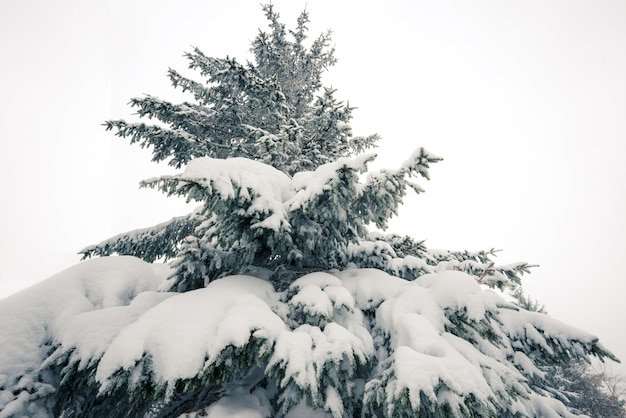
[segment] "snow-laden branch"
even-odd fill
[[[599,344],[596,337],[542,314],[521,309],[488,290],[483,290],[473,277],[458,271],[439,272],[408,281],[371,268],[309,274],[293,282],[284,292],[278,292],[266,280],[249,276],[233,276],[214,281],[205,288],[180,294],[157,292],[169,273],[129,256],[89,260],[0,303],[0,337],[3,343],[0,353],[0,408],[5,411],[38,413],[45,417],[54,398],[56,411],[78,407],[94,416],[146,415],[148,409],[165,414],[171,407],[183,411],[217,408],[245,395],[257,399],[255,408],[266,408],[265,416],[279,416],[297,411],[323,410],[332,416],[401,416],[434,416],[444,408],[454,416],[571,416],[564,406],[536,386],[546,375],[535,366],[593,355],[603,358],[615,358]],[[203,392],[203,396],[185,396],[189,392]]]
[[[79,253],[83,255],[83,259],[98,256],[106,256],[114,254],[135,256],[149,262],[162,258],[166,260],[176,257],[180,249],[180,244],[187,236],[191,235],[200,222],[194,213],[187,215],[173,218],[168,221],[146,228],[138,229],[112,237],[95,245],[83,248]]]
[[[143,186],[157,188],[169,195],[180,195],[203,204],[199,217],[211,220],[210,227],[197,229],[192,235],[197,238],[184,241],[181,253],[186,260],[177,262],[182,271],[206,270],[205,283],[220,275],[238,273],[224,268],[238,264],[242,269],[251,263],[272,269],[291,266],[322,269],[341,268],[358,260],[352,247],[368,239],[368,223],[375,221],[379,225],[386,225],[386,219],[394,214],[409,186],[418,189],[408,181],[413,176],[418,175],[428,178],[428,167],[441,159],[420,148],[400,168],[366,174],[364,182],[360,174],[367,172],[367,164],[376,157],[372,154],[365,154],[352,158],[344,157],[323,165],[312,171],[302,171],[291,177],[269,165],[244,158],[216,159],[205,157],[192,160],[182,173],[143,181]],[[266,132],[255,130],[262,138],[271,135]],[[227,260],[237,256],[236,264]],[[214,257],[219,257],[219,263],[215,263]]]

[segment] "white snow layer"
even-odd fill
[[[133,257],[111,257],[89,260],[70,268],[32,287],[0,301],[0,395],[0,418],[27,416],[32,417],[46,417],[49,411],[32,401],[54,392],[52,385],[40,381],[36,374],[45,367],[49,350],[56,345],[59,356],[65,350],[75,349],[72,353],[72,361],[78,361],[81,368],[97,360],[107,349],[113,337],[140,315],[170,295],[155,292],[159,285],[170,273],[170,268],[162,264],[149,264]],[[54,354],[47,361],[54,361]]]
[[[374,154],[363,154],[353,158],[343,157],[331,163],[325,164],[319,167],[314,171],[305,171],[296,173],[293,178],[292,183],[296,195],[287,203],[290,210],[298,208],[311,201],[313,197],[317,196],[321,194],[332,187],[332,180],[337,178],[338,171],[345,167],[360,173],[365,171],[367,163],[373,160],[377,156]]]
[[[246,209],[246,214],[258,218],[252,226],[254,228],[262,228],[278,231],[282,228],[290,229],[287,213],[305,205],[315,197],[332,188],[334,180],[338,178],[338,171],[345,168],[360,172],[365,171],[367,163],[376,157],[372,154],[365,154],[354,158],[341,158],[334,162],[323,165],[314,171],[299,172],[292,178],[269,165],[245,158],[216,159],[208,157],[197,158],[189,162],[183,173],[172,176],[165,176],[161,179],[168,181],[174,180],[184,184],[190,182],[199,184],[210,193],[217,195],[223,200],[239,199],[250,204]],[[158,179],[151,179],[146,182],[158,181]]]
[[[248,276],[231,276],[211,283],[206,288],[176,295],[153,308],[123,330],[111,343],[99,364],[95,378],[106,387],[107,379],[118,369],[130,369],[147,353],[151,358],[156,376],[162,382],[171,383],[196,376],[203,368],[205,361],[212,362],[226,346],[242,347],[252,338],[266,338],[274,341],[286,325],[270,308],[278,300],[269,282]]]
[[[265,214],[264,218],[256,223],[253,227],[271,229],[277,232],[281,227],[289,228],[286,209],[284,202],[290,199],[294,193],[290,177],[271,166],[260,162],[244,158],[216,159],[208,157],[202,157],[190,161],[182,174],[171,177],[182,181],[191,181],[202,185],[210,193],[217,193],[222,200],[237,199],[251,203],[247,210],[248,215],[257,214]]]
[[[527,339],[543,349],[551,350],[545,339],[580,341],[580,345],[590,345],[597,338],[541,314],[518,310],[491,291],[481,289],[473,277],[461,272],[447,271],[426,275],[410,282],[374,269],[352,269],[332,274],[314,273],[296,280],[285,293],[277,293],[268,281],[249,276],[231,276],[211,282],[206,288],[180,294],[155,292],[170,270],[164,265],[149,264],[132,257],[107,257],[86,261],[0,302],[0,389],[0,417],[11,416],[11,411],[26,410],[27,395],[10,393],[12,382],[45,366],[50,347],[57,350],[47,361],[52,362],[66,352],[82,368],[97,364],[96,379],[105,391],[117,371],[133,372],[142,358],[149,357],[154,383],[170,388],[176,381],[198,377],[229,347],[241,348],[254,341],[263,342],[269,354],[265,372],[278,370],[280,388],[295,387],[308,391],[314,400],[317,413],[302,404],[291,409],[290,417],[299,409],[321,416],[343,416],[342,394],[356,383],[348,381],[324,388],[318,386],[321,370],[336,364],[348,371],[355,364],[378,363],[374,378],[365,384],[365,392],[384,392],[383,403],[388,406],[408,390],[410,404],[417,410],[421,394],[434,402],[448,402],[453,409],[469,395],[486,404],[505,398],[510,387],[529,396],[500,407],[525,415],[563,413],[559,404],[530,392],[523,375],[540,374],[527,357],[515,350],[515,340]],[[268,417],[272,414],[265,394],[236,388],[201,413],[214,416]],[[450,313],[459,312],[472,323],[498,318],[490,324],[514,343],[497,346],[475,334],[474,344],[450,333]],[[295,319],[303,313],[306,324]]]
[[[221,398],[220,400],[201,411],[180,415],[180,418],[196,418],[200,417],[213,418],[223,418],[227,417],[246,418],[268,418],[272,416],[271,409],[266,398],[263,393],[256,393],[252,394],[239,386],[230,393]]]
[[[112,337],[140,314],[169,295],[154,292],[162,281],[171,272],[167,266],[158,264],[149,264],[133,257],[108,257],[85,261],[17,294],[0,301],[0,386],[4,386],[6,377],[40,366],[50,343],[64,343],[76,346],[85,353],[85,359],[91,358],[105,351]]]

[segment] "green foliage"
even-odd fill
[[[408,191],[423,192],[414,177],[429,179],[429,168],[441,159],[419,147],[399,168],[367,173],[367,166],[376,156],[362,153],[374,146],[379,136],[354,137],[350,125],[353,108],[335,99],[336,91],[322,85],[323,73],[336,63],[328,31],[306,46],[308,14],[303,11],[294,30],[287,31],[270,4],[262,8],[269,23],[269,32],[260,31],[252,43],[253,61],[242,64],[233,58],[212,58],[196,48],[186,55],[190,68],[204,79],[198,82],[171,69],[168,74],[173,86],[191,94],[193,101],[176,104],[148,95],[130,100],[142,122],[108,121],[104,125],[116,135],[153,150],[153,159],[185,170],[178,174],[145,180],[141,186],[157,189],[169,196],[181,196],[199,205],[193,212],[155,226],[122,234],[82,250],[85,257],[129,254],[150,262],[168,259],[173,270],[167,289],[201,298],[232,278],[216,281],[229,275],[250,274],[260,278],[249,286],[267,285],[277,300],[259,302],[278,326],[270,331],[255,323],[238,342],[227,342],[211,355],[203,352],[204,363],[195,375],[164,378],[156,372],[150,348],[98,381],[95,377],[101,353],[85,364],[78,363],[72,348],[57,344],[40,371],[23,376],[48,376],[36,385],[26,379],[14,384],[18,393],[42,393],[39,404],[53,401],[43,382],[56,390],[53,412],[59,416],[177,416],[185,412],[200,411],[239,390],[262,400],[279,418],[301,404],[339,416],[510,417],[539,415],[543,407],[553,413],[565,406],[545,407],[546,398],[559,398],[573,410],[584,411],[577,397],[569,397],[559,383],[572,380],[551,371],[590,355],[613,358],[595,339],[573,331],[568,335],[541,313],[538,306],[516,292],[520,308],[479,287],[515,288],[532,266],[526,263],[495,265],[496,250],[474,252],[433,250],[411,237],[371,232],[372,226],[385,230]],[[381,269],[380,278],[392,292],[364,273],[359,286],[351,285],[352,267]],[[230,289],[224,295],[236,300],[222,313],[211,312],[225,321],[240,304],[243,291]],[[466,373],[457,376],[455,366]]]
[[[312,170],[339,157],[353,155],[373,146],[379,136],[353,137],[349,124],[353,109],[335,99],[334,90],[322,87],[322,74],[336,62],[333,49],[329,47],[331,40],[330,32],[321,35],[307,48],[304,43],[308,36],[308,14],[304,11],[298,19],[296,30],[287,33],[272,5],[264,5],[263,9],[270,25],[270,32],[260,32],[251,44],[255,62],[240,64],[236,59],[227,57],[220,59],[207,56],[197,48],[186,54],[191,69],[199,72],[206,82],[194,81],[171,69],[168,74],[172,85],[192,94],[196,101],[174,104],[149,95],[131,100],[131,106],[135,108],[140,118],[155,119],[161,123],[153,125],[115,120],[104,123],[108,130],[114,130],[117,135],[145,147],[153,147],[153,161],[169,160],[169,164],[179,168],[195,158],[206,156],[217,158],[243,157],[258,159],[290,174],[303,170]]]
[[[169,221],[147,228],[137,230],[110,238],[98,244],[87,247],[79,252],[83,255],[83,259],[95,256],[107,256],[115,253],[134,256],[150,262],[162,259],[166,261],[177,256],[180,250],[180,244],[186,237],[190,236],[198,226],[198,219],[193,214],[174,218]]]
[[[206,56],[197,48],[186,54],[190,69],[198,71],[207,82],[197,82],[173,70],[168,72],[172,85],[192,94],[196,101],[174,104],[148,95],[130,100],[140,118],[158,120],[156,125],[119,120],[106,122],[106,128],[145,147],[153,147],[153,161],[169,160],[170,165],[180,167],[199,157],[219,158],[246,157],[266,163],[290,175],[303,170],[314,170],[341,157],[352,156],[374,146],[379,136],[354,137],[349,125],[353,109],[335,98],[335,90],[322,87],[322,74],[336,62],[329,32],[321,35],[306,47],[308,15],[305,11],[299,17],[295,31],[287,31],[271,5],[264,5],[263,10],[269,22],[270,32],[260,31],[252,43],[253,61],[244,65],[229,57],[221,59]],[[295,242],[285,241],[285,233],[278,236],[260,230],[245,232],[247,219],[243,216],[227,220],[244,240],[222,234],[218,245],[214,245],[211,221],[214,212],[238,203],[214,199],[189,182],[184,188],[191,200],[207,197],[202,213],[184,216],[163,224],[117,236],[82,250],[84,257],[109,255],[114,253],[137,256],[149,261],[179,257],[187,261],[179,269],[180,283],[178,290],[187,290],[203,286],[207,278],[212,279],[237,270],[237,265],[232,260],[240,260],[243,267],[252,264],[258,259],[271,260],[272,267],[295,263],[304,267],[313,261],[298,261],[314,256],[319,260],[325,260],[328,255],[335,259],[320,263],[318,267],[339,266],[342,262],[336,254],[324,254],[316,252],[333,242],[340,233],[330,224],[333,207],[327,206],[326,211],[312,216],[312,205],[330,197],[336,208],[341,206],[341,198],[348,199],[355,196],[353,175],[347,170],[340,180],[327,186],[337,186],[340,196],[319,196],[316,202],[309,202],[295,213],[305,224]],[[317,234],[325,239],[314,245],[304,235]],[[364,227],[360,226],[346,238],[351,243]],[[169,187],[168,194],[185,194]],[[380,207],[373,216],[384,218]],[[218,215],[219,222],[224,222],[228,217]],[[406,169],[395,176],[404,176]],[[156,186],[148,181],[147,186]]]
[[[350,125],[353,108],[335,99],[335,90],[323,87],[323,73],[336,63],[330,31],[321,35],[306,47],[308,12],[300,14],[295,30],[287,30],[270,4],[262,8],[269,23],[269,31],[260,31],[250,47],[254,60],[244,65],[229,57],[221,59],[207,56],[197,48],[186,54],[190,69],[198,72],[205,82],[194,81],[173,70],[168,73],[173,86],[193,95],[194,101],[175,104],[148,95],[130,100],[140,118],[157,120],[158,124],[132,123],[121,120],[105,122],[107,129],[115,130],[117,135],[153,148],[154,161],[168,160],[170,165],[181,167],[206,157],[231,161],[236,157],[250,159],[272,166],[292,178],[293,199],[275,197],[272,209],[259,205],[263,192],[258,184],[243,184],[238,173],[222,173],[206,182],[202,178],[183,174],[145,181],[143,187],[157,188],[169,195],[181,195],[202,205],[192,213],[155,226],[119,235],[82,250],[84,257],[118,254],[138,256],[149,262],[172,259],[176,272],[171,289],[186,291],[202,287],[212,280],[230,274],[266,271],[279,288],[285,288],[302,273],[351,266],[379,268],[409,280],[439,268],[442,263],[477,276],[486,285],[502,288],[516,284],[530,266],[525,263],[498,267],[489,258],[495,252],[433,252],[408,237],[374,236],[369,232],[369,224],[385,229],[390,218],[395,215],[409,187],[419,193],[424,190],[409,178],[419,176],[429,179],[429,166],[440,160],[420,147],[398,169],[369,173],[365,182],[359,179],[374,156],[352,157],[374,146],[379,136],[354,137]],[[264,172],[247,172],[253,176],[265,176],[268,183],[279,174]],[[215,183],[231,182],[232,192],[225,194]],[[280,225],[273,224],[271,218],[281,217]]]

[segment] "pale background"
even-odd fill
[[[421,182],[427,193],[409,199],[390,229],[424,239],[431,248],[480,250],[494,247],[504,249],[497,261],[504,263],[522,260],[542,265],[523,281],[527,292],[542,303],[554,317],[598,335],[606,346],[626,361],[625,323],[626,207],[626,1],[397,1],[276,0],[272,1],[290,28],[305,5],[310,13],[312,37],[331,27],[339,61],[325,79],[338,89],[338,96],[358,107],[353,124],[355,134],[380,133],[383,138],[379,151],[381,165],[395,167],[419,145],[446,159],[432,168],[432,180]],[[149,163],[150,154],[104,130],[100,123],[111,118],[130,118],[129,99],[147,93],[174,100],[181,98],[165,78],[168,67],[187,70],[182,54],[197,45],[209,56],[247,58],[249,43],[266,23],[257,0],[221,1],[85,1],[4,0],[0,1],[0,179],[0,297],[4,297],[76,263],[79,249],[121,232],[157,223],[186,212],[184,206],[155,192],[137,189],[138,180],[170,172],[168,166]]]

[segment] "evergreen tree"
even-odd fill
[[[495,267],[489,257],[495,253],[430,252],[419,245],[406,246],[411,237],[372,235],[366,227],[371,223],[384,229],[409,187],[419,193],[424,189],[408,180],[412,176],[419,175],[429,179],[428,166],[441,159],[420,149],[398,169],[372,173],[365,184],[360,184],[358,174],[364,172],[373,155],[361,155],[354,161],[345,160],[374,146],[379,136],[354,137],[349,124],[353,108],[334,99],[335,90],[322,85],[322,73],[336,62],[329,32],[321,35],[306,48],[308,15],[305,11],[298,17],[296,29],[288,33],[270,4],[262,7],[269,22],[270,32],[260,32],[252,44],[253,61],[242,65],[232,58],[210,58],[197,49],[187,55],[190,69],[199,71],[207,82],[194,81],[171,69],[168,74],[173,86],[193,94],[195,103],[174,104],[149,96],[130,100],[141,118],[157,119],[160,124],[148,125],[142,122],[108,121],[105,125],[119,136],[153,149],[153,161],[168,160],[170,165],[181,167],[196,159],[181,175],[142,182],[142,186],[158,188],[170,195],[183,195],[202,204],[195,212],[155,226],[122,234],[82,250],[85,257],[119,254],[137,256],[149,262],[176,258],[177,278],[171,285],[180,292],[201,287],[213,279],[259,267],[270,269],[277,285],[288,284],[298,272],[342,268],[354,262],[358,266],[379,268],[405,278],[415,278],[445,261],[502,287],[511,280],[519,284],[519,274],[529,271],[526,263]],[[211,171],[212,178],[198,179],[185,173],[202,162],[207,166],[228,167],[236,158],[248,158],[270,165],[284,173],[283,182],[291,175],[296,202],[283,202],[285,196],[271,196],[262,186],[263,180],[254,184],[242,182],[240,171],[258,179],[255,169],[268,170],[259,165],[243,164],[234,172],[229,168]],[[226,192],[215,193],[215,184],[232,183]],[[200,160],[205,157],[232,160],[226,165],[222,161]],[[317,178],[316,191],[307,181]],[[262,206],[273,200],[274,208]],[[281,225],[272,224],[281,216]]]
[[[575,358],[559,364],[543,366],[541,370],[544,374],[544,379],[550,382],[547,389],[545,383],[540,384],[537,389],[542,390],[542,386],[550,391],[552,396],[560,400],[572,410],[596,418],[618,418],[626,416],[626,378],[621,375],[608,371],[604,363],[597,368],[582,358]],[[527,296],[519,286],[512,294],[519,306],[529,311],[547,313],[544,306]]]
[[[155,118],[159,123],[108,121],[105,126],[121,137],[152,148],[155,162],[166,160],[182,172],[144,181],[143,185],[199,203],[191,213],[151,227],[122,234],[83,250],[84,257],[116,255],[89,260],[1,303],[0,315],[14,325],[0,324],[0,418],[17,416],[112,417],[224,416],[242,414],[261,417],[328,416],[523,417],[570,416],[576,413],[544,370],[590,356],[615,359],[594,336],[508,301],[489,288],[514,290],[530,266],[524,262],[498,266],[493,260],[496,250],[474,252],[433,250],[409,237],[370,231],[370,224],[384,230],[409,188],[419,193],[424,190],[411,179],[418,177],[429,178],[429,167],[441,159],[420,147],[397,169],[366,172],[375,155],[362,153],[375,145],[379,136],[354,137],[349,124],[353,108],[335,99],[335,90],[322,86],[322,74],[336,62],[327,32],[306,46],[308,13],[301,13],[294,30],[288,32],[271,5],[262,6],[269,23],[269,32],[260,32],[252,43],[253,61],[243,64],[232,58],[210,58],[197,49],[186,55],[191,65],[207,82],[197,82],[170,69],[171,84],[191,94],[195,101],[175,104],[149,96],[131,100],[140,118]]]
[[[626,416],[626,409],[624,409],[624,400],[612,390],[611,386],[607,385],[607,381],[614,377],[605,370],[595,370],[592,365],[582,360],[576,360],[561,366],[553,366],[545,369],[547,379],[551,381],[556,390],[554,395],[559,398],[571,409],[595,418],[620,418]]]

